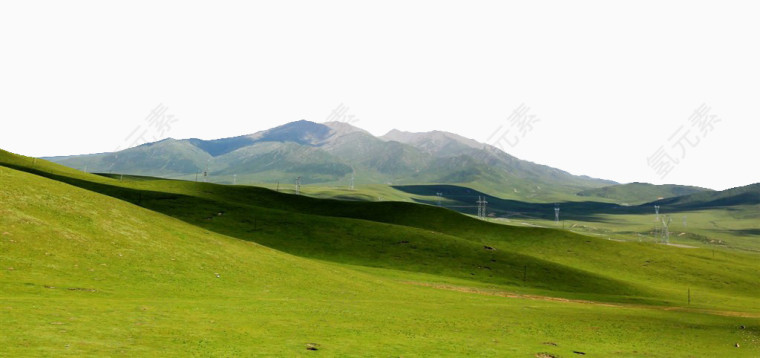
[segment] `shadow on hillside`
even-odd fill
[[[480,197],[484,197],[488,203],[487,208],[489,213],[493,213],[497,217],[554,220],[555,216],[555,207],[560,207],[560,216],[562,220],[570,220],[603,223],[613,222],[603,215],[640,214],[644,214],[652,211],[650,206],[624,206],[612,203],[595,202],[591,201],[580,202],[534,203],[500,198],[469,188],[453,185],[404,185],[402,186],[393,186],[393,188],[409,194],[435,197],[440,193],[442,206],[466,214],[477,214],[477,202]],[[432,205],[439,205],[437,200],[414,199],[417,202]]]
[[[251,196],[267,193],[275,197],[266,200],[289,198],[290,205],[298,208],[296,212],[279,211],[274,208],[257,207],[242,203],[251,199],[243,194],[245,189],[220,187],[220,196],[232,195],[239,201],[219,201],[195,196],[129,188],[65,176],[17,165],[3,164],[5,166],[129,202],[220,234],[257,243],[295,255],[342,263],[423,272],[484,282],[517,285],[525,284],[524,269],[540,277],[528,282],[527,286],[555,291],[612,295],[639,295],[640,291],[626,283],[590,272],[506,250],[484,249],[483,243],[456,239],[446,239],[450,252],[431,250],[439,244],[433,239],[419,248],[416,243],[405,242],[378,231],[355,235],[357,222],[327,221],[305,216],[309,215],[371,219],[377,217],[388,222],[399,221],[402,226],[405,219],[420,226],[417,218],[408,216],[416,211],[421,215],[442,216],[439,221],[442,228],[451,227],[452,218],[471,225],[463,230],[486,228],[493,230],[509,230],[505,226],[489,224],[445,210],[406,203],[384,203],[340,202],[336,200],[321,200],[266,191],[247,190]],[[352,255],[365,255],[358,260]],[[412,230],[406,234],[420,235]]]

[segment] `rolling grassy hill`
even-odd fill
[[[5,355],[80,355],[243,356],[257,355],[446,356],[532,356],[542,353],[572,357],[574,350],[602,356],[756,356],[760,350],[756,273],[760,265],[755,255],[721,251],[714,259],[707,251],[601,240],[556,230],[521,228],[485,223],[442,208],[399,202],[373,203],[315,199],[258,188],[127,177],[115,178],[86,174],[47,162],[0,152],[0,288],[0,319],[15,328],[0,338]],[[686,309],[686,289],[693,291],[693,303]],[[306,343],[319,343],[317,352],[306,351]],[[576,299],[605,301],[600,304]]]
[[[708,208],[717,208],[744,205],[756,205],[760,204],[760,183],[734,188],[719,192],[704,192],[661,200],[656,202],[656,204],[665,205],[672,207],[681,209]]]
[[[590,197],[610,199],[618,203],[625,203],[629,205],[634,205],[647,203],[665,198],[670,198],[704,192],[711,192],[712,190],[697,187],[676,185],[656,185],[645,183],[630,183],[628,184],[622,184],[580,191],[578,195],[584,197]]]

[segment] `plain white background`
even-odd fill
[[[749,1],[523,1],[426,1],[307,1],[245,2],[140,1],[118,2],[90,1],[11,1],[0,3],[0,148],[30,156],[66,155],[110,151],[120,146],[158,104],[164,104],[175,121],[163,136],[210,139],[247,134],[300,119],[322,122],[342,102],[357,125],[379,136],[394,128],[409,131],[446,130],[484,142],[501,127],[509,125],[508,116],[523,103],[537,120],[516,145],[503,147],[512,155],[569,171],[624,182],[679,183],[721,189],[760,181],[760,167],[756,165],[760,88],[760,68],[758,7]],[[684,151],[668,139],[682,127],[690,128],[689,116],[704,102],[718,122],[693,145],[695,131]],[[664,179],[646,161],[663,145],[680,159]]]

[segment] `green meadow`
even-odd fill
[[[227,185],[128,176],[88,174],[41,160],[0,151],[0,321],[5,331],[0,336],[0,356],[123,356],[230,357],[265,356],[428,357],[432,356],[539,357],[760,357],[760,263],[750,207],[740,214],[712,211],[688,213],[687,235],[673,232],[670,240],[688,247],[662,245],[646,235],[652,215],[612,216],[603,221],[566,223],[565,231],[542,219],[482,221],[445,208],[408,202],[413,197],[387,186],[372,186],[354,191],[338,188],[304,188],[304,196],[287,192],[291,189]],[[720,237],[722,245],[708,240]]]

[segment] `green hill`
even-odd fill
[[[410,210],[423,210],[424,216],[431,216],[425,210],[431,209],[452,219],[451,225],[463,220],[459,225],[484,224],[451,211],[416,205],[405,207],[403,203],[372,203],[314,199],[306,197],[283,194],[264,189],[162,180],[140,180],[124,184],[100,176],[71,174],[54,166],[50,170],[43,168],[30,171],[38,174],[127,201],[227,235],[254,241],[283,251],[308,257],[345,263],[429,273],[459,278],[475,279],[485,283],[522,285],[522,270],[527,264],[534,268],[539,279],[529,282],[528,287],[580,293],[586,291],[585,286],[594,285],[593,293],[636,294],[637,290],[625,284],[573,268],[503,250],[491,251],[483,249],[483,244],[447,234],[443,227],[432,233],[428,227],[413,227],[403,220],[416,216],[425,221],[421,213],[406,213]],[[9,163],[5,165],[24,170],[28,168]],[[350,219],[363,219],[360,223]],[[324,216],[333,216],[328,221]]]
[[[517,228],[478,221],[444,209],[417,204],[350,202],[306,198],[257,188],[126,177],[111,178],[86,174],[47,162],[0,152],[0,293],[0,319],[14,328],[0,337],[2,356],[68,356],[101,355],[147,356],[228,356],[325,354],[329,356],[534,356],[543,352],[556,356],[572,356],[574,350],[601,356],[679,356],[685,353],[712,356],[757,356],[760,330],[756,256],[721,251],[714,259],[707,252],[643,244],[622,244],[554,230]],[[683,308],[687,287],[694,294],[691,308]],[[579,298],[608,302],[604,304],[574,301]],[[318,344],[316,353],[306,349],[308,343]]]
[[[713,190],[691,186],[671,185],[656,185],[645,183],[629,183],[585,190],[578,193],[577,196],[610,199],[616,202],[632,205],[647,203],[665,198],[669,198],[703,192],[710,192]]]
[[[756,205],[760,204],[760,183],[730,189],[718,192],[705,192],[699,193],[661,200],[655,203],[682,210],[698,208],[714,208],[727,207],[741,205]]]

